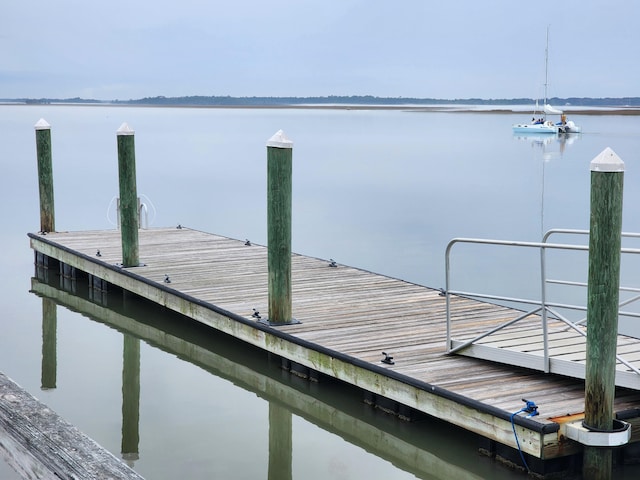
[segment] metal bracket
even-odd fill
[[[624,445],[628,443],[631,437],[631,424],[614,418],[613,423],[614,430],[610,431],[602,431],[591,429],[585,425],[583,421],[564,424],[565,429],[565,433],[568,438],[576,441],[586,446],[601,447],[614,447]]]

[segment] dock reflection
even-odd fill
[[[414,419],[415,428],[407,428],[407,423],[365,404],[362,392],[353,387],[322,379],[321,384],[300,378],[281,368],[281,360],[256,349],[232,338],[122,291],[96,293],[90,282],[77,281],[72,284],[53,275],[39,276],[31,280],[31,292],[42,298],[43,304],[58,305],[117,330],[123,334],[122,431],[122,457],[131,467],[139,457],[140,444],[144,445],[144,438],[140,438],[140,341],[187,361],[256,395],[269,402],[269,479],[292,479],[293,450],[292,415],[297,415],[309,422],[371,453],[420,478],[457,478],[478,479],[483,478],[461,464],[460,443],[469,441],[468,432],[455,432],[461,438],[453,439],[452,430],[435,419],[419,418]],[[44,343],[49,353],[56,338],[50,330],[43,342],[43,374],[47,368],[47,377],[55,378],[55,366],[50,353],[45,354]],[[472,459],[466,459],[471,469],[478,464]],[[43,326],[52,322],[43,315]],[[419,422],[428,422],[428,429],[423,427]]]

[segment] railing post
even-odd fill
[[[51,134],[51,127],[44,119],[40,119],[35,125],[37,156],[39,187],[40,209],[40,232],[55,232],[54,196],[52,165]]]
[[[138,212],[138,201],[136,183],[135,150],[134,131],[124,122],[117,131],[120,203],[120,214],[123,267],[134,267],[139,265],[139,255],[138,232],[139,225]]]
[[[292,154],[293,142],[287,138],[281,129],[267,141],[267,183],[268,249],[268,323],[273,324],[292,323],[291,275],[291,222],[292,200]]]
[[[446,352],[450,354],[452,347],[452,342],[451,344],[452,336],[451,314],[450,285],[450,253],[455,241],[453,240],[449,242],[446,248],[445,255],[445,288],[444,292],[446,308]]]
[[[544,372],[546,373],[550,373],[549,343],[548,340],[548,327],[547,320],[548,322],[546,299],[546,286],[547,282],[546,275],[546,250],[543,245],[540,249],[540,254],[541,262],[540,266],[541,284],[541,317],[543,336],[543,352],[544,360],[543,358]],[[546,243],[546,238],[543,238],[543,244]]]
[[[610,148],[606,148],[591,163],[591,196],[587,320],[587,337],[585,391],[585,427],[605,431],[612,431],[614,416],[613,405],[615,393],[615,371],[618,322],[622,210],[624,163]],[[584,451],[583,476],[584,480],[607,480],[612,478],[612,450],[608,448],[586,446]]]

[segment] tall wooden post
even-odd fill
[[[55,226],[54,199],[51,140],[51,127],[44,119],[40,119],[35,125],[37,156],[39,187],[40,209],[40,232],[55,232]]]
[[[610,148],[606,149],[591,162],[591,202],[588,281],[586,370],[585,385],[585,426],[603,431],[612,431],[614,416],[613,405],[615,393],[615,361],[618,326],[620,260],[624,163]],[[607,480],[612,478],[612,452],[610,448],[592,447],[587,446],[584,451],[583,476],[584,480]]]
[[[123,267],[133,267],[139,265],[139,251],[138,234],[139,222],[136,180],[134,131],[124,122],[117,131],[118,160],[119,172],[120,212]]]
[[[289,323],[292,319],[291,279],[291,222],[292,200],[292,154],[293,142],[287,138],[281,129],[267,141],[267,164],[268,242],[268,282],[269,304],[268,319],[271,324]]]

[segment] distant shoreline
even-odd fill
[[[493,108],[489,105],[476,106],[472,105],[465,106],[461,105],[390,105],[340,104],[288,104],[252,105],[248,104],[240,105],[200,105],[188,104],[182,105],[176,104],[168,105],[106,103],[70,103],[59,102],[32,104],[13,102],[0,102],[0,106],[40,107],[44,106],[53,107],[59,106],[70,107],[118,107],[141,108],[181,108],[204,109],[282,109],[315,110],[387,110],[423,113],[437,112],[444,113],[472,113],[495,114],[531,114],[532,110],[526,110],[518,104],[518,109],[506,108],[502,105]],[[640,107],[569,107],[562,107],[565,113],[573,115],[640,115]]]

